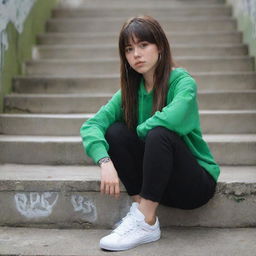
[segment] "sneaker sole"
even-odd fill
[[[107,246],[100,245],[100,248],[105,250],[112,251],[119,251],[128,250],[136,247],[142,244],[151,243],[149,242],[154,242],[160,239],[161,235],[161,232],[157,237],[148,239],[141,241],[138,243],[137,244],[126,247],[120,248],[115,248]]]

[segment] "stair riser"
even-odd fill
[[[181,34],[177,34],[173,33],[167,33],[168,39],[171,45],[176,44],[204,44],[202,45],[208,44],[212,45],[213,44],[237,44],[242,43],[242,33],[238,32],[223,34],[209,34],[201,35]],[[38,35],[37,38],[39,44],[50,44],[57,45],[55,44],[66,45],[74,45],[78,44],[87,45],[99,45],[101,41],[107,44],[118,45],[118,39],[117,35],[88,36],[79,34],[75,34],[71,36],[67,35],[59,35],[57,34],[49,35]]]
[[[98,192],[84,191],[85,184],[81,185],[79,191],[71,190],[67,185],[63,184],[63,190],[59,191],[54,182],[49,186],[52,190],[45,190],[37,187],[32,190],[27,189],[23,184],[16,185],[17,191],[4,191],[0,192],[0,203],[5,206],[0,213],[0,225],[5,226],[27,226],[31,227],[35,226],[40,227],[46,226],[52,228],[58,228],[62,227],[71,228],[110,228],[128,212],[131,201],[126,192],[121,193],[121,198],[117,200],[107,195],[103,196]],[[255,202],[256,198],[255,194],[247,195],[241,197],[233,195],[231,190],[227,193],[224,192],[225,186],[220,183],[217,188],[219,190],[211,200],[207,204],[202,207],[189,211],[167,207],[160,205],[158,208],[158,217],[160,220],[161,227],[180,226],[195,226],[218,227],[248,227],[256,225],[256,206]],[[249,185],[243,184],[237,190],[242,189],[246,190]],[[47,207],[43,202],[48,202]],[[38,181],[39,187],[43,187]],[[209,216],[216,216],[210,219]],[[97,181],[97,187],[99,186]]]
[[[82,33],[87,32],[114,32],[118,33],[121,29],[122,26],[126,19],[106,20],[97,20],[93,21],[89,20],[83,21],[68,19],[70,20],[49,20],[46,25],[47,31],[50,32],[73,32],[71,33],[77,32]],[[218,19],[214,20],[209,20],[211,21],[205,20],[201,21],[201,20],[197,21],[191,20],[177,21],[173,20],[169,22],[165,20],[159,20],[160,23],[165,31],[184,32],[190,32],[195,31],[193,32],[199,31],[197,32],[206,31],[215,31],[213,30],[222,31],[230,31],[236,29],[236,21],[232,19],[223,21]]]
[[[43,78],[45,77],[37,78],[15,78],[13,84],[14,92],[21,93],[89,93],[108,93],[112,94],[119,89],[119,77],[118,76],[111,78],[106,77],[104,78],[97,78],[99,77],[91,78]],[[198,86],[198,91],[203,90],[216,90],[220,91],[227,90],[249,90],[256,89],[256,75],[252,74],[247,74],[223,75],[197,75],[196,73],[192,73],[197,82]]]
[[[0,116],[0,134],[21,135],[30,135],[69,136],[75,136],[79,135],[81,124],[88,118],[76,118],[72,117],[68,118],[64,118],[58,117],[59,118],[41,117],[8,117]],[[202,130],[204,134],[233,134],[252,133],[256,133],[256,113],[252,114],[227,114],[223,115],[219,114],[201,114],[200,118]]]
[[[4,101],[5,103],[5,112],[10,112],[15,113],[19,112],[44,113],[96,113],[102,105],[106,104],[111,97],[93,97],[95,96],[85,98],[81,97],[69,97],[69,96],[60,98],[52,97],[22,97],[6,96]],[[202,94],[198,93],[199,108],[202,110],[214,110],[243,109],[247,110],[256,108],[256,93],[234,93],[212,94]]]
[[[118,58],[119,56],[118,49],[114,48],[95,48],[89,49],[83,48],[73,47],[71,48],[65,48],[61,49],[57,48],[45,49],[34,49],[34,58],[39,59],[67,59],[65,58],[72,59],[90,59],[92,60],[106,58]],[[248,54],[247,48],[245,46],[233,47],[225,47],[219,48],[209,47],[205,48],[203,46],[199,48],[187,47],[172,47],[172,54],[174,57],[179,56],[196,56],[194,57],[201,56],[243,56]]]
[[[220,7],[209,7],[187,8],[175,8],[157,9],[149,8],[137,9],[133,8],[129,9],[125,8],[115,9],[89,9],[55,9],[52,13],[53,17],[58,18],[77,18],[81,17],[92,18],[98,17],[100,18],[105,17],[114,18],[112,17],[125,18],[125,17],[129,18],[132,16],[138,16],[142,14],[149,15],[157,19],[165,17],[179,17],[177,18],[188,16],[205,16],[209,17],[226,16],[232,16],[232,11],[230,7],[222,6]]]
[[[48,142],[44,141],[40,142],[8,141],[2,141],[1,139],[0,144],[1,151],[0,160],[1,163],[33,164],[44,164],[59,165],[64,164],[72,165],[77,164],[88,165],[92,164],[92,160],[88,158],[85,154],[82,146],[82,142],[78,141],[60,142]],[[244,142],[231,143],[224,142],[220,143],[214,142],[209,142],[209,147],[219,165],[256,165],[256,157],[255,159],[256,146],[256,142]]]
[[[144,1],[139,1],[133,0],[128,2],[130,6],[135,6],[138,8],[145,8],[146,5],[148,9],[149,8],[156,8],[163,7],[167,8],[174,7],[187,7],[191,6],[194,7],[195,5],[202,6],[202,5],[206,6],[218,4],[223,4],[226,2],[223,0],[212,0],[208,1],[200,0],[193,0],[192,4],[191,1],[179,1],[175,0],[169,1],[164,0],[162,1],[155,1],[151,0],[151,1],[146,0]],[[80,1],[76,3],[71,2],[61,3],[60,4],[61,7],[85,8],[87,7],[92,8],[97,8],[102,9],[103,7],[106,8],[110,9],[115,8],[123,8],[127,7],[127,2],[123,1],[114,0],[105,2],[101,0],[93,1],[95,0],[91,0],[89,1]]]
[[[119,70],[119,61],[99,62],[101,61],[93,62],[66,62],[64,60],[56,62],[41,61],[35,62],[27,62],[26,69],[26,74],[31,75],[93,75],[104,75],[117,74]],[[175,61],[177,65],[185,68],[191,72],[232,72],[253,71],[254,66],[254,62],[252,58],[230,59],[184,59],[176,58]]]

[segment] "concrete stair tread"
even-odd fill
[[[175,6],[175,5],[168,7],[170,6],[166,6],[164,7],[160,5],[159,5],[153,8],[154,9],[161,10],[172,9],[176,10],[177,9],[192,9],[209,8],[209,9],[217,7],[220,8],[230,8],[230,6],[228,5],[223,5],[223,3],[206,3],[206,4],[202,2],[203,3],[197,4],[193,3],[193,5],[185,6]],[[134,7],[126,6],[122,7],[110,6],[99,7],[89,6],[81,6],[72,8],[63,6],[62,7],[56,6],[58,7],[53,8],[53,11],[58,10],[66,10],[70,11],[83,10],[95,10],[102,11],[106,9],[109,10],[124,10],[122,9],[134,10]],[[143,10],[152,9],[152,7],[143,6],[145,7],[140,6],[138,7],[136,7],[136,9]]]
[[[98,111],[102,105],[106,105],[113,95],[114,91],[110,94],[108,91],[100,93],[88,91],[87,95],[85,91],[79,92],[80,90],[70,94],[64,93],[59,94],[53,93],[54,94],[44,93],[14,93],[7,95],[4,99],[5,103],[4,112],[7,113],[71,113],[94,113]],[[213,89],[209,90],[203,90],[199,89],[197,97],[199,105],[199,109],[206,110],[248,110],[256,108],[256,90],[232,90],[214,91]]]
[[[26,80],[35,79],[62,79],[68,79],[72,80],[77,79],[93,79],[97,78],[101,79],[108,78],[120,78],[120,74],[116,74],[112,73],[114,74],[98,74],[100,75],[92,74],[82,74],[72,77],[73,76],[62,74],[64,75],[59,74],[53,75],[44,74],[46,75],[38,74],[29,74],[25,76],[23,75],[19,75],[15,77],[16,81],[18,79]],[[221,71],[217,72],[190,72],[191,75],[196,76],[211,76],[213,77],[217,75],[222,76],[232,75],[233,76],[250,75],[255,75],[256,77],[256,72],[252,71],[228,72]]]
[[[88,117],[88,118],[96,114],[97,113],[84,113],[62,114],[54,114],[48,113],[50,114],[32,113],[25,114],[9,113],[0,113],[0,117],[29,117],[50,118],[79,118]],[[202,114],[248,114],[252,113],[252,114],[256,113],[256,110],[200,110],[198,111]]]
[[[66,74],[60,75],[61,74],[54,75],[50,75],[44,74],[46,75],[34,74],[36,75],[28,74],[30,75],[23,76],[21,75],[15,76],[15,79],[27,80],[40,79],[50,79],[48,80],[57,79],[65,79],[72,80],[77,79],[75,80],[82,79],[92,79],[99,78],[97,79],[112,78],[120,78],[120,74],[98,74],[100,75],[92,74],[88,74],[82,75],[84,74],[77,75],[73,77],[70,75],[64,75]],[[238,76],[245,75],[252,75],[256,77],[256,72],[252,71],[229,72],[224,72],[222,71],[220,72],[190,72],[191,75],[196,76],[209,76],[213,77],[217,75],[220,76],[225,76],[230,75],[240,77]]]
[[[47,20],[46,27],[46,31],[53,32],[68,32],[73,31],[82,32],[101,32],[110,31],[118,33],[120,30],[120,28],[126,19],[113,17],[109,18],[108,17],[84,18],[79,17],[77,18],[65,18],[62,17],[58,18],[51,18]],[[183,17],[178,16],[178,17],[159,18],[158,20],[165,30],[180,31],[192,31],[190,30],[199,31],[209,29],[209,30],[230,31],[237,29],[237,22],[235,18],[231,16],[199,16]]]
[[[33,50],[33,59],[83,59],[87,58],[93,60],[112,57],[118,57],[118,50],[116,45],[109,45],[103,46],[83,45],[50,45],[34,47]],[[198,44],[196,45],[188,44],[173,44],[172,48],[172,52],[173,56],[177,57],[192,56],[244,56],[248,55],[248,47],[243,44],[235,44],[237,45],[227,44],[219,45],[216,47],[213,45]]]
[[[78,181],[82,182],[89,181],[100,181],[100,169],[97,165],[91,166],[85,166],[71,165],[73,166],[61,165],[56,166],[50,165],[33,165],[11,164],[0,164],[0,183],[5,181],[5,188],[6,190],[7,181],[13,182],[14,181],[19,181],[19,184],[24,181],[36,182],[41,181],[47,182],[50,181],[54,181],[62,183],[64,182],[67,186],[69,182],[72,183]],[[256,166],[220,166],[221,170],[218,182],[230,184],[231,183],[247,183],[256,184]],[[55,182],[56,188],[57,186]]]
[[[165,8],[158,6],[154,8],[145,6],[136,7],[136,9],[133,7],[114,7],[110,8],[104,7],[100,8],[90,7],[86,8],[82,6],[83,7],[77,8],[68,8],[62,7],[64,8],[57,7],[53,9],[52,14],[53,17],[70,17],[75,18],[80,16],[87,17],[124,17],[131,13],[135,15],[141,13],[145,13],[157,18],[161,16],[161,17],[170,16],[177,16],[182,15],[186,16],[205,15],[207,14],[213,16],[230,16],[232,12],[232,8],[227,5],[217,4],[214,5],[199,5],[187,7],[185,6],[169,6]]]
[[[219,255],[224,256],[237,255],[250,256],[254,255],[256,248],[255,238],[256,234],[256,228],[212,228],[190,227],[181,227],[161,228],[161,239],[155,242],[139,246],[131,250],[120,252],[107,252],[100,249],[99,244],[100,239],[110,233],[110,229],[91,229],[87,230],[61,229],[54,229],[22,228],[0,227],[0,241],[3,241],[0,250],[1,255],[10,255],[14,256],[23,255],[32,256],[37,255],[54,256],[58,255],[89,256],[118,255],[125,255],[129,256],[134,255],[163,256],[170,255],[183,256],[187,255],[194,256],[203,256],[207,255],[212,256]]]
[[[153,9],[159,10],[163,10],[163,11],[167,9],[173,10],[184,9],[196,9],[205,8],[209,9],[214,8],[219,8],[228,9],[231,7],[227,5],[223,5],[222,3],[213,3],[215,4],[207,3],[206,4],[202,3],[196,5],[195,4],[187,6],[168,6],[164,7],[160,5],[156,7],[153,8]],[[86,10],[94,10],[103,11],[107,9],[108,10],[126,10],[126,9],[130,10],[134,10],[134,7],[124,6],[123,8],[121,7],[109,6],[109,8],[106,7],[108,6],[100,7],[89,7],[80,6],[76,8],[60,7],[58,7],[58,6],[54,8],[53,11],[60,10],[66,10],[71,12],[79,10],[85,11]],[[148,7],[147,6],[143,7],[139,6],[140,7],[136,7],[136,9],[141,10],[146,10],[150,9],[151,10],[152,8]]]
[[[78,118],[89,118],[95,115],[97,113],[85,113],[61,114],[54,114],[48,113],[50,114],[32,113],[25,114],[19,113],[21,114],[15,113],[0,113],[0,117],[11,118],[55,118],[53,119],[62,118],[69,119],[69,118],[73,119]],[[199,113],[202,114],[218,114],[222,115],[235,114],[256,114],[256,110],[199,110]]]
[[[39,136],[19,135],[0,135],[0,141],[3,142],[39,142],[43,143],[48,142],[59,142],[63,143],[74,142],[78,142],[82,141],[81,137],[79,136]],[[209,142],[224,143],[222,142],[231,143],[236,143],[240,142],[255,143],[256,141],[256,134],[208,134],[203,136],[206,141]]]
[[[117,45],[113,44],[101,45],[87,45],[79,44],[71,45],[60,44],[56,45],[38,45],[33,47],[35,47],[39,50],[44,49],[88,49],[90,50],[95,49],[117,49]],[[234,44],[222,44],[214,45],[206,44],[208,45],[198,44],[188,44],[190,45],[184,44],[179,44],[173,46],[176,48],[189,48],[193,49],[204,48],[228,48],[239,47],[243,47],[247,46],[243,43],[238,43]]]
[[[81,32],[52,32],[50,31],[46,33],[38,33],[37,36],[44,36],[49,37],[53,36],[64,37],[69,37],[71,36],[76,38],[77,37],[93,37],[110,36],[117,37],[118,35],[118,33],[114,32],[87,32],[89,33]],[[241,32],[236,30],[228,31],[216,31],[212,30],[214,31],[200,31],[180,32],[176,31],[170,32],[172,31],[166,31],[166,35],[171,34],[173,37],[181,35],[194,35],[198,36],[217,35],[225,35],[229,34],[234,35],[232,34],[237,34],[241,35]]]
[[[36,35],[39,36],[57,36],[68,37],[71,35],[74,37],[88,37],[107,36],[114,36],[118,37],[118,32],[109,31],[99,32],[87,32],[89,33],[82,32],[78,32],[74,31],[70,32],[58,32],[48,31],[46,32],[40,32]],[[223,31],[214,30],[204,31],[188,31],[184,32],[176,31],[168,31],[168,30],[164,33],[168,36],[169,35],[175,36],[184,35],[194,35],[198,36],[215,35],[223,35],[232,34],[230,35],[237,34],[242,35],[242,32],[238,30],[234,29],[235,30]]]
[[[96,18],[89,17],[91,18],[83,17],[72,18],[66,17],[56,17],[46,20],[49,22],[94,22],[92,21],[99,22],[110,22],[114,21],[119,22],[121,24],[125,21],[123,17],[94,17]],[[198,16],[196,17],[173,17],[175,18],[169,17],[164,17],[158,18],[158,20],[161,24],[164,21],[187,22],[187,21],[191,22],[196,21],[236,21],[235,17],[229,16],[218,16],[217,18],[209,16]]]
[[[0,134],[16,135],[63,136],[75,136],[79,134],[79,128],[84,121],[96,114],[94,113],[77,113],[69,114],[65,113],[61,114],[52,113],[48,114],[34,113],[4,113],[0,115]],[[254,110],[199,110],[203,134],[224,134],[228,133],[233,134],[252,134],[256,133],[256,128],[255,124],[256,116],[256,109]],[[213,119],[216,121],[213,125],[211,121]]]
[[[92,45],[98,44],[100,40],[106,43],[104,44],[117,44],[118,40],[118,32],[103,32],[87,31],[87,33],[82,31],[78,32],[72,31],[66,31],[66,33],[60,32],[53,32],[49,31],[48,33],[42,33],[38,34],[37,39],[38,45],[54,45],[58,44],[73,45],[77,44]],[[207,30],[195,31],[184,31],[180,32],[173,29],[166,28],[166,34],[169,40],[174,44],[182,43],[183,44],[187,44],[189,43],[194,44],[198,43],[211,44],[215,43],[216,45],[224,43],[233,44],[242,43],[242,32],[235,30],[219,31],[215,30],[211,31]]]
[[[73,94],[65,93],[67,94],[63,93],[56,94],[52,93],[53,94],[37,93],[16,93],[14,92],[10,94],[5,97],[12,98],[60,98],[70,98],[68,97],[75,98],[83,98],[102,97],[111,97],[114,95],[110,93],[82,93],[84,92],[78,93],[71,93]],[[232,94],[230,93],[237,94],[255,94],[256,90],[244,90],[240,91],[236,90],[225,90],[221,91],[207,90],[207,91],[202,90],[197,94]]]
[[[40,63],[63,63],[70,64],[79,63],[77,64],[84,63],[100,63],[98,62],[107,63],[111,62],[109,63],[119,62],[119,59],[117,58],[108,58],[100,59],[100,58],[95,60],[93,59],[90,60],[86,59],[78,59],[80,60],[70,59],[66,60],[60,59],[48,59],[32,60],[26,61],[27,64]],[[246,56],[198,56],[200,57],[192,56],[178,56],[174,59],[179,60],[183,60],[181,59],[188,60],[235,60],[252,60],[253,58],[254,57]]]

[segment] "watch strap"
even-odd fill
[[[110,157],[103,157],[105,158],[101,158],[98,162],[98,166],[101,166],[102,163],[106,163],[110,161],[111,161]]]

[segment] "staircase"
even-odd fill
[[[110,232],[111,226],[127,213],[131,202],[123,186],[121,196],[119,200],[100,194],[100,170],[85,154],[79,132],[82,123],[93,115],[101,106],[107,102],[119,87],[118,35],[122,25],[127,18],[141,14],[151,15],[157,19],[166,31],[176,63],[188,70],[195,78],[198,84],[198,97],[203,134],[216,160],[221,166],[221,172],[215,196],[207,205],[194,210],[187,211],[159,206],[158,214],[164,237],[158,242],[136,248],[133,252],[145,252],[149,255],[167,255],[172,252],[178,255],[255,255],[256,215],[256,75],[253,58],[249,57],[247,46],[242,43],[242,33],[238,31],[230,7],[226,5],[224,0],[128,0],[92,0],[70,1],[62,0],[57,8],[53,10],[51,19],[47,21],[47,33],[38,35],[38,43],[33,50],[33,59],[24,64],[25,75],[13,78],[13,93],[5,97],[4,113],[0,114],[0,206],[0,226],[0,255],[25,253],[29,255],[105,255],[98,248],[99,239]],[[89,230],[62,230],[64,228],[85,228]],[[77,248],[67,242],[73,240]],[[171,248],[168,241],[174,240]],[[128,251],[122,255],[133,255]],[[193,241],[191,246],[184,243]],[[231,247],[226,247],[226,243],[230,243]],[[32,241],[26,244],[23,240]],[[45,230],[40,228],[53,228]]]

